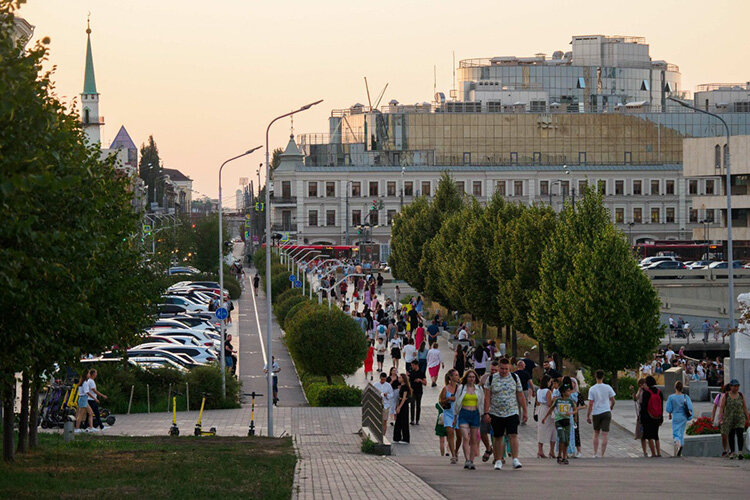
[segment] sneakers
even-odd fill
[[[469,467],[467,467],[471,470],[475,470],[476,468],[472,460],[470,463],[469,461]]]
[[[577,451],[574,456],[574,458],[581,458],[583,456],[581,452],[579,451]]]
[[[502,470],[503,465],[502,462],[503,461],[497,460],[494,465],[494,470]]]
[[[513,461],[513,467],[514,469],[518,469],[522,468],[522,465],[520,461],[516,458],[514,458]]]
[[[74,432],[75,433],[77,434],[78,433],[84,432],[84,430],[79,428],[77,429],[75,429]]]
[[[464,469],[470,469],[471,462],[468,460],[466,460],[464,465]]]
[[[597,459],[595,458],[599,458],[599,455],[595,453],[592,458]]]

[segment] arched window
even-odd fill
[[[727,165],[727,159],[729,154],[728,145],[729,144],[725,144],[723,147],[723,164],[725,168]]]
[[[86,108],[84,110],[84,116],[83,123],[85,124],[89,124],[90,122],[90,117],[89,110],[90,109]],[[717,147],[718,149],[718,146]]]
[[[721,149],[719,144],[715,145],[715,168],[717,169],[721,168]]]

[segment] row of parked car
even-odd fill
[[[162,297],[162,303],[158,305],[159,318],[149,327],[140,333],[139,343],[126,350],[129,363],[147,368],[170,367],[183,372],[198,366],[219,362],[220,358],[220,325],[213,312],[209,311],[211,302],[221,297],[219,283],[204,281],[184,281],[175,284],[168,288]],[[114,351],[106,351],[101,356],[83,360],[88,362],[121,361],[121,353]],[[224,300],[229,301],[228,292],[224,289]]]
[[[727,261],[709,261],[705,260],[689,261],[684,262],[673,256],[655,256],[645,258],[640,261],[640,268],[646,270],[670,270],[687,269],[691,270],[704,269],[728,269],[729,266]],[[744,264],[738,260],[733,260],[733,269],[742,269],[740,268],[750,269],[750,264]]]

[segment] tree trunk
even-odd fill
[[[506,352],[506,356],[509,357],[509,354],[511,350],[511,338],[510,325],[506,325],[505,328],[505,336]]]
[[[21,405],[19,417],[18,432],[18,441],[16,451],[18,453],[24,453],[28,452],[28,435],[29,413],[29,378],[28,371],[24,371],[21,387]]]
[[[487,337],[487,326],[484,320],[482,322],[481,334],[483,339],[486,339]]]
[[[616,394],[617,393],[618,387],[618,377],[617,370],[613,370],[611,380],[611,385]]]
[[[543,346],[541,342],[538,342],[539,358],[539,366],[543,371],[544,355],[544,350]]]
[[[14,462],[14,456],[14,387],[10,384],[5,384],[2,396],[3,400],[3,459],[7,462]]]
[[[39,418],[39,397],[41,381],[38,375],[34,374],[32,378],[31,388],[30,409],[31,407],[28,429],[29,427],[29,449],[35,449],[38,444],[37,433],[38,435],[38,427],[37,423]]]
[[[518,341],[517,335],[518,331],[514,328],[512,328],[512,347],[513,357],[518,357],[518,346],[517,339]]]
[[[333,385],[332,382],[332,380],[331,375],[326,375],[327,384],[329,385]]]

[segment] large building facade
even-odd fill
[[[652,61],[643,39],[597,36],[573,37],[572,52],[526,58],[505,57],[460,61],[458,86],[450,99],[438,92],[433,102],[402,106],[395,99],[380,109],[359,105],[331,112],[327,134],[305,134],[290,142],[274,175],[273,224],[276,230],[289,231],[292,238],[310,243],[347,243],[356,243],[368,238],[387,246],[390,240],[390,222],[401,207],[420,195],[433,196],[442,171],[448,171],[465,194],[484,202],[496,192],[511,201],[551,204],[557,209],[589,183],[603,193],[614,223],[635,241],[692,239],[693,232],[710,213],[697,214],[692,197],[717,193],[719,174],[687,182],[682,173],[684,137],[709,137],[721,133],[711,116],[686,111],[667,97],[684,97],[678,67],[663,61]],[[734,134],[750,134],[750,114],[741,106],[720,106]],[[711,98],[721,87],[701,89],[696,95],[720,105],[723,97]]]

